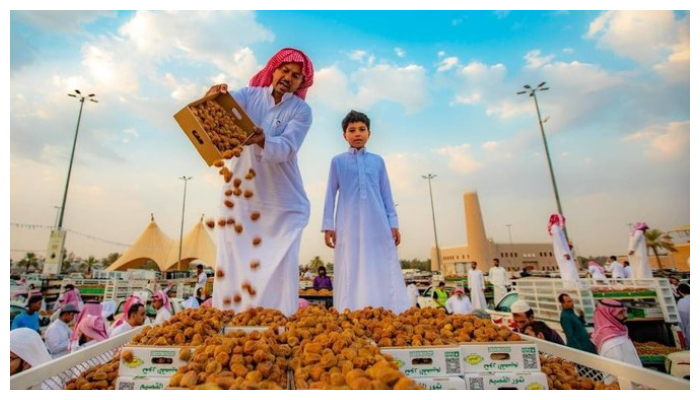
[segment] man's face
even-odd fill
[[[518,329],[522,330],[526,324],[533,321],[535,319],[531,319],[524,313],[513,313],[513,321],[517,324],[518,328]]]
[[[69,312],[68,313],[64,313],[59,316],[61,317],[59,317],[61,321],[67,324],[71,322],[74,319],[75,313]]]
[[[529,336],[536,337],[542,340],[544,340],[545,339],[543,334],[541,333],[536,334],[534,330],[531,326],[528,326],[524,331],[523,333]]]
[[[574,304],[572,299],[568,296],[563,296],[562,308],[566,310],[569,310],[574,308]]]
[[[319,276],[325,276],[326,274],[326,273],[325,269],[319,269],[318,272]]]
[[[303,82],[302,64],[293,62],[291,63],[284,63],[273,72],[272,81],[273,90],[275,94],[281,96],[286,93],[295,93]]]
[[[471,266],[474,271],[476,269],[477,265],[476,263],[472,263]]]
[[[153,297],[152,304],[154,309],[157,310],[158,310],[163,307],[163,301],[158,297],[154,298]]]
[[[500,261],[496,259],[495,261],[494,259],[494,266],[499,267],[500,265]]]
[[[354,122],[349,124],[348,125],[344,133],[344,137],[350,146],[356,149],[360,149],[364,147],[370,136],[370,131],[364,122]]]
[[[36,312],[40,310],[41,308],[41,300],[39,301],[37,301],[29,305],[28,310],[30,312]]]
[[[145,307],[139,307],[138,312],[134,314],[133,313],[132,318],[134,320],[129,322],[134,322],[133,324],[129,324],[133,327],[140,326],[144,324],[146,314],[145,311]]]
[[[622,311],[615,315],[615,318],[619,321],[624,324],[626,322],[627,318],[627,311],[628,310],[624,309]]]

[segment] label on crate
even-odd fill
[[[529,342],[504,342],[497,345],[487,344],[468,343],[460,345],[462,372],[466,373],[477,372],[537,372],[540,370],[539,359],[536,345]]]
[[[454,347],[437,347],[403,348],[397,348],[387,347],[379,349],[384,353],[392,355],[397,366],[407,377],[443,377],[461,375],[460,353],[458,348]]]

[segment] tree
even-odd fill
[[[27,253],[26,253],[25,257],[21,260],[20,260],[18,264],[20,267],[24,267],[26,268],[25,272],[27,273],[29,272],[29,268],[30,266],[36,268],[38,267],[38,260],[35,253],[31,252]]]
[[[112,265],[117,259],[121,257],[121,253],[110,253],[107,257],[102,259],[102,263],[105,268],[106,268]]]
[[[318,267],[323,266],[324,266],[325,263],[323,261],[320,257],[321,256],[316,256],[311,260],[309,264],[309,268],[315,271]]]
[[[656,258],[658,267],[661,271],[662,268],[663,270],[661,260],[659,256],[659,250],[665,250],[669,252],[677,252],[677,251],[670,235],[664,233],[657,229],[649,229],[644,232],[647,248],[652,250]]]
[[[81,264],[81,268],[83,269],[83,272],[92,271],[94,267],[98,264],[98,261],[94,256],[90,255],[87,259],[83,260]]]

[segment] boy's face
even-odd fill
[[[364,122],[353,122],[348,125],[344,133],[344,137],[351,147],[356,149],[360,149],[364,147],[369,138],[370,134],[369,130]]]

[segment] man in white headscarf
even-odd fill
[[[52,359],[39,334],[31,329],[27,328],[18,328],[10,332],[10,376],[14,375],[32,368],[36,368],[48,362]],[[48,380],[28,389],[62,389],[63,383],[52,380]]]
[[[632,272],[632,279],[652,279],[653,277],[650,265],[648,259],[647,247],[644,232],[650,228],[645,222],[638,222],[634,224],[632,232],[630,234],[628,250],[629,260]]]
[[[564,215],[556,214],[552,214],[549,221],[548,228],[549,233],[552,238],[553,249],[556,261],[561,275],[561,279],[567,281],[573,281],[579,279],[578,269],[574,261],[571,250],[564,233],[565,221]]]
[[[29,328],[18,328],[10,332],[10,376],[33,367],[36,367],[47,362],[51,361],[51,357],[39,334],[35,331]]]

